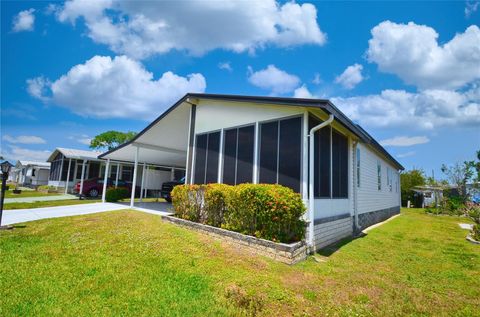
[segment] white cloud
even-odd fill
[[[358,84],[365,79],[362,75],[363,66],[359,64],[355,64],[347,67],[342,74],[336,77],[335,82],[342,85],[344,88],[348,89],[352,89]]]
[[[323,45],[326,41],[326,34],[322,32],[317,22],[317,12],[315,6],[309,3],[299,4],[290,1],[282,5],[273,0],[268,0],[255,2],[234,0],[230,1],[137,1],[133,2],[113,0],[94,1],[82,0],[72,0],[57,8],[57,17],[59,21],[75,23],[78,18],[84,18],[88,35],[93,41],[107,45],[115,52],[138,58],[145,58],[152,55],[165,53],[174,50],[186,51],[197,56],[215,49],[224,49],[236,52],[251,52],[269,45],[284,47],[307,44]]]
[[[29,31],[33,31],[34,27],[35,17],[34,12],[36,11],[33,8],[19,12],[13,19],[12,26],[12,31],[14,32]]]
[[[391,138],[380,141],[381,146],[391,146],[404,147],[427,143],[431,140],[428,137],[424,136],[415,136],[411,137],[403,136],[399,136]]]
[[[302,86],[294,90],[294,98],[314,98],[313,94],[310,92],[306,86],[307,85],[302,85]]]
[[[312,81],[312,83],[317,85],[321,83],[322,81],[322,80],[319,73],[315,73],[314,78]]]
[[[89,146],[91,142],[92,138],[86,137],[81,137],[83,138],[78,138],[77,141],[82,144]]]
[[[49,100],[48,93],[48,88],[51,84],[50,81],[42,76],[26,80],[27,86],[27,91],[30,95],[43,101],[43,102],[47,102]]]
[[[402,153],[397,155],[398,158],[403,158],[412,156],[416,154],[416,152],[414,151],[410,151],[408,152]]]
[[[228,70],[226,71],[232,72],[233,70],[232,66],[231,68],[231,63],[229,62],[220,62],[218,65],[219,68],[223,70]]]
[[[125,56],[118,56],[114,58],[99,56],[95,56],[83,64],[79,64],[73,67],[64,75],[52,82],[43,81],[45,84],[40,91],[48,90],[51,95],[50,101],[60,106],[65,107],[82,116],[90,116],[104,118],[135,118],[147,120],[151,120],[152,115],[157,115],[181,97],[188,92],[205,92],[206,82],[204,76],[197,73],[188,75],[185,77],[179,76],[171,72],[165,72],[159,79],[155,80],[152,73],[147,71],[140,63]],[[43,94],[36,98],[46,98]],[[29,81],[35,82],[36,78]]]
[[[478,0],[467,0],[466,2],[466,6],[464,11],[465,13],[465,17],[468,18],[477,11],[480,4],[480,1]]]
[[[344,98],[340,97],[332,98],[332,102],[340,108],[347,116],[365,126],[374,127],[402,127],[417,130],[429,130],[445,126],[468,127],[480,126],[480,85],[475,85],[469,91],[461,92],[442,90],[427,90],[416,93],[412,93],[401,90],[384,90],[379,94]]]
[[[300,79],[296,76],[288,73],[278,68],[273,65],[268,65],[267,68],[254,72],[249,66],[249,72],[250,74],[248,79],[250,83],[258,87],[263,89],[270,90],[272,94],[283,94],[292,92],[298,87],[300,83]]]
[[[15,137],[8,135],[3,135],[2,139],[10,143],[12,143],[17,144],[15,143],[24,144],[45,144],[46,142],[43,138],[36,136],[26,135],[22,135]]]
[[[9,145],[9,150],[3,151],[2,155],[5,159],[12,160],[22,160],[41,161],[45,161],[50,156],[51,152],[47,150],[33,150],[20,147],[12,145]]]
[[[377,64],[380,71],[397,75],[408,84],[412,84],[422,89],[453,89],[462,87],[480,78],[480,28],[475,25],[468,27],[464,33],[456,34],[454,38],[442,45],[438,44],[438,34],[433,28],[423,25],[418,25],[412,22],[405,24],[399,24],[388,21],[384,21],[376,26],[371,30],[372,37],[369,41],[369,46],[366,54],[369,61]]]

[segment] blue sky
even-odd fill
[[[1,153],[8,159],[44,160],[55,147],[88,148],[87,143],[92,136],[110,129],[139,131],[188,90],[198,92],[331,98],[336,105],[377,139],[407,168],[418,167],[441,176],[440,165],[473,158],[480,145],[480,8],[479,1],[431,2],[218,2],[156,2],[135,3],[111,0],[91,2],[74,0],[66,3],[1,1]]]

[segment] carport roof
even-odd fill
[[[328,113],[334,115],[335,119],[364,142],[368,144],[383,155],[395,165],[399,170],[404,170],[404,167],[395,159],[371,136],[360,126],[354,123],[329,100],[325,99],[292,98],[284,97],[256,96],[240,95],[218,94],[192,93],[188,93],[170,107],[155,120],[139,133],[130,141],[121,145],[116,148],[99,155],[99,158],[106,158],[111,154],[138,141],[143,135],[178,107],[185,103],[195,104],[195,99],[214,100],[220,100],[236,102],[246,102],[266,104],[291,106],[313,108],[319,108]]]

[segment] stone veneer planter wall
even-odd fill
[[[268,240],[262,239],[223,229],[186,220],[170,216],[162,216],[163,219],[172,223],[187,227],[207,234],[213,237],[255,254],[266,256],[280,262],[288,264],[293,264],[306,259],[308,252],[308,247],[304,241],[289,244],[272,242]]]

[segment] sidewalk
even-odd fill
[[[34,197],[29,197],[9,198],[5,198],[4,201],[5,204],[14,203],[31,203],[41,201],[46,201],[65,200],[69,200],[78,199],[78,197],[74,195],[67,194],[65,195],[44,196]]]

